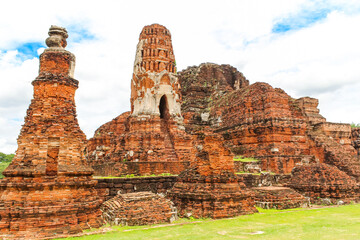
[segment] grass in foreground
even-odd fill
[[[159,226],[113,227],[115,231],[104,234],[93,235],[66,239],[79,240],[97,240],[130,239],[150,239],[154,240],[159,239],[183,239],[187,240],[206,239],[285,239],[356,239],[360,239],[360,204],[351,205],[336,207],[313,209],[273,210],[266,210],[260,209],[260,213],[249,215],[245,215],[230,219],[213,220],[209,219],[195,220],[180,219],[178,223],[184,225],[166,226]]]

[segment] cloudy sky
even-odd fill
[[[36,78],[39,66],[38,57],[44,48],[48,30],[51,25],[66,27],[69,33],[67,49],[76,55],[75,78],[81,82],[76,94],[77,112],[80,126],[89,138],[100,125],[130,109],[130,84],[137,41],[143,26],[156,23],[166,26],[171,32],[178,70],[205,62],[232,65],[242,72],[252,83],[261,81],[283,89],[294,98],[306,96],[319,98],[321,114],[330,122],[360,123],[360,1],[356,0],[313,1],[303,0],[255,0],[155,1],[112,1],[106,0],[98,1],[64,0],[59,2],[51,1],[21,1],[13,0],[2,3],[2,11],[0,15],[0,152],[12,153],[17,149],[16,140],[32,97],[32,89],[31,81]]]

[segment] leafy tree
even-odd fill
[[[355,123],[351,123],[351,127],[354,128],[360,128],[360,123],[356,124]]]

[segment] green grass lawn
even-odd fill
[[[65,239],[100,240],[124,239],[128,240],[143,239],[180,239],[189,240],[204,239],[208,240],[213,239],[284,239],[327,239],[360,239],[360,204],[316,209],[275,210],[260,210],[258,214],[240,216],[232,219],[210,220],[212,219],[198,220],[191,220],[196,222],[182,219],[178,221],[178,225],[158,226],[117,227],[113,227],[114,231],[105,234],[101,234]]]

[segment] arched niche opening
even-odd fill
[[[163,95],[160,100],[159,106],[160,118],[163,119],[167,120],[170,117],[168,104],[167,99],[165,95]]]

